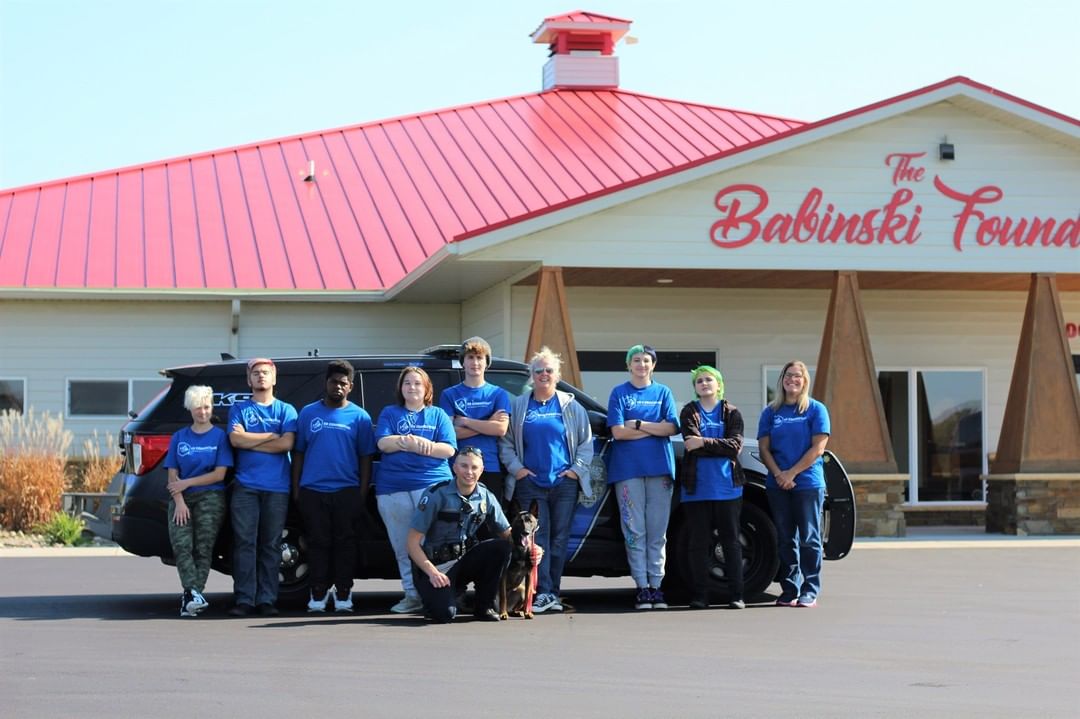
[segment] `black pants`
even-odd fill
[[[480,482],[484,484],[497,498],[504,513],[508,513],[508,503],[503,496],[505,475],[501,472],[483,472],[480,477]],[[479,529],[476,535],[477,539],[484,540],[495,538],[497,536],[486,522]]]
[[[426,573],[413,563],[413,579],[428,614],[437,622],[451,622],[457,614],[456,597],[465,591],[469,582],[474,582],[476,590],[475,612],[480,613],[494,606],[499,582],[509,560],[511,549],[510,543],[502,539],[488,539],[480,542],[467,551],[446,573],[450,581],[450,586],[439,588],[434,587]]]
[[[715,528],[724,554],[725,564],[725,575],[728,579],[731,600],[743,599],[742,549],[739,539],[739,526],[742,498],[732,500],[683,502],[682,507],[689,532],[688,561],[692,580],[691,595],[694,600],[708,602],[709,573],[713,560],[713,532]]]
[[[362,498],[359,487],[350,487],[333,492],[320,492],[304,488],[300,489],[298,504],[304,524],[304,530],[307,541],[310,583],[313,596],[321,599],[332,584],[342,594],[352,589],[357,555],[356,526],[360,516]]]

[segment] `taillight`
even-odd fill
[[[167,453],[171,439],[169,435],[134,435],[132,446],[134,472],[138,475],[146,474],[157,466],[164,458]]]

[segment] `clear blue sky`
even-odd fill
[[[0,0],[0,187],[10,187],[273,138],[539,90],[546,49],[527,38],[545,16],[584,9],[630,19],[637,45],[618,44],[623,89],[813,121],[960,74],[1074,117],[1080,117],[1080,0],[991,1],[915,0],[893,3],[859,0],[740,2],[673,0],[597,0],[580,4],[526,0],[403,0],[377,3],[359,0]]]

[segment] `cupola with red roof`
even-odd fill
[[[613,89],[619,86],[618,58],[614,56],[614,46],[628,31],[632,21],[578,10],[567,14],[545,18],[531,36],[534,43],[549,44],[550,56],[543,69],[542,90],[559,89]]]

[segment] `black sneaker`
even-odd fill
[[[258,605],[256,609],[261,616],[279,616],[279,611],[273,604],[267,603],[263,603]]]
[[[187,611],[194,616],[200,614],[210,605],[198,590],[193,589],[188,592],[185,592],[185,596],[189,596],[186,606]]]
[[[193,600],[191,591],[185,590],[182,595],[179,617],[192,617],[196,616],[196,612],[189,608],[193,604]]]
[[[234,606],[228,611],[228,615],[236,617],[244,617],[253,615],[255,612],[255,608],[251,605],[242,603]]]
[[[700,599],[694,599],[689,602],[689,607],[692,609],[705,609],[709,608],[709,604],[706,600]]]
[[[485,610],[476,612],[474,615],[476,619],[484,621],[491,621],[496,622],[500,621],[499,615],[492,607]]]

